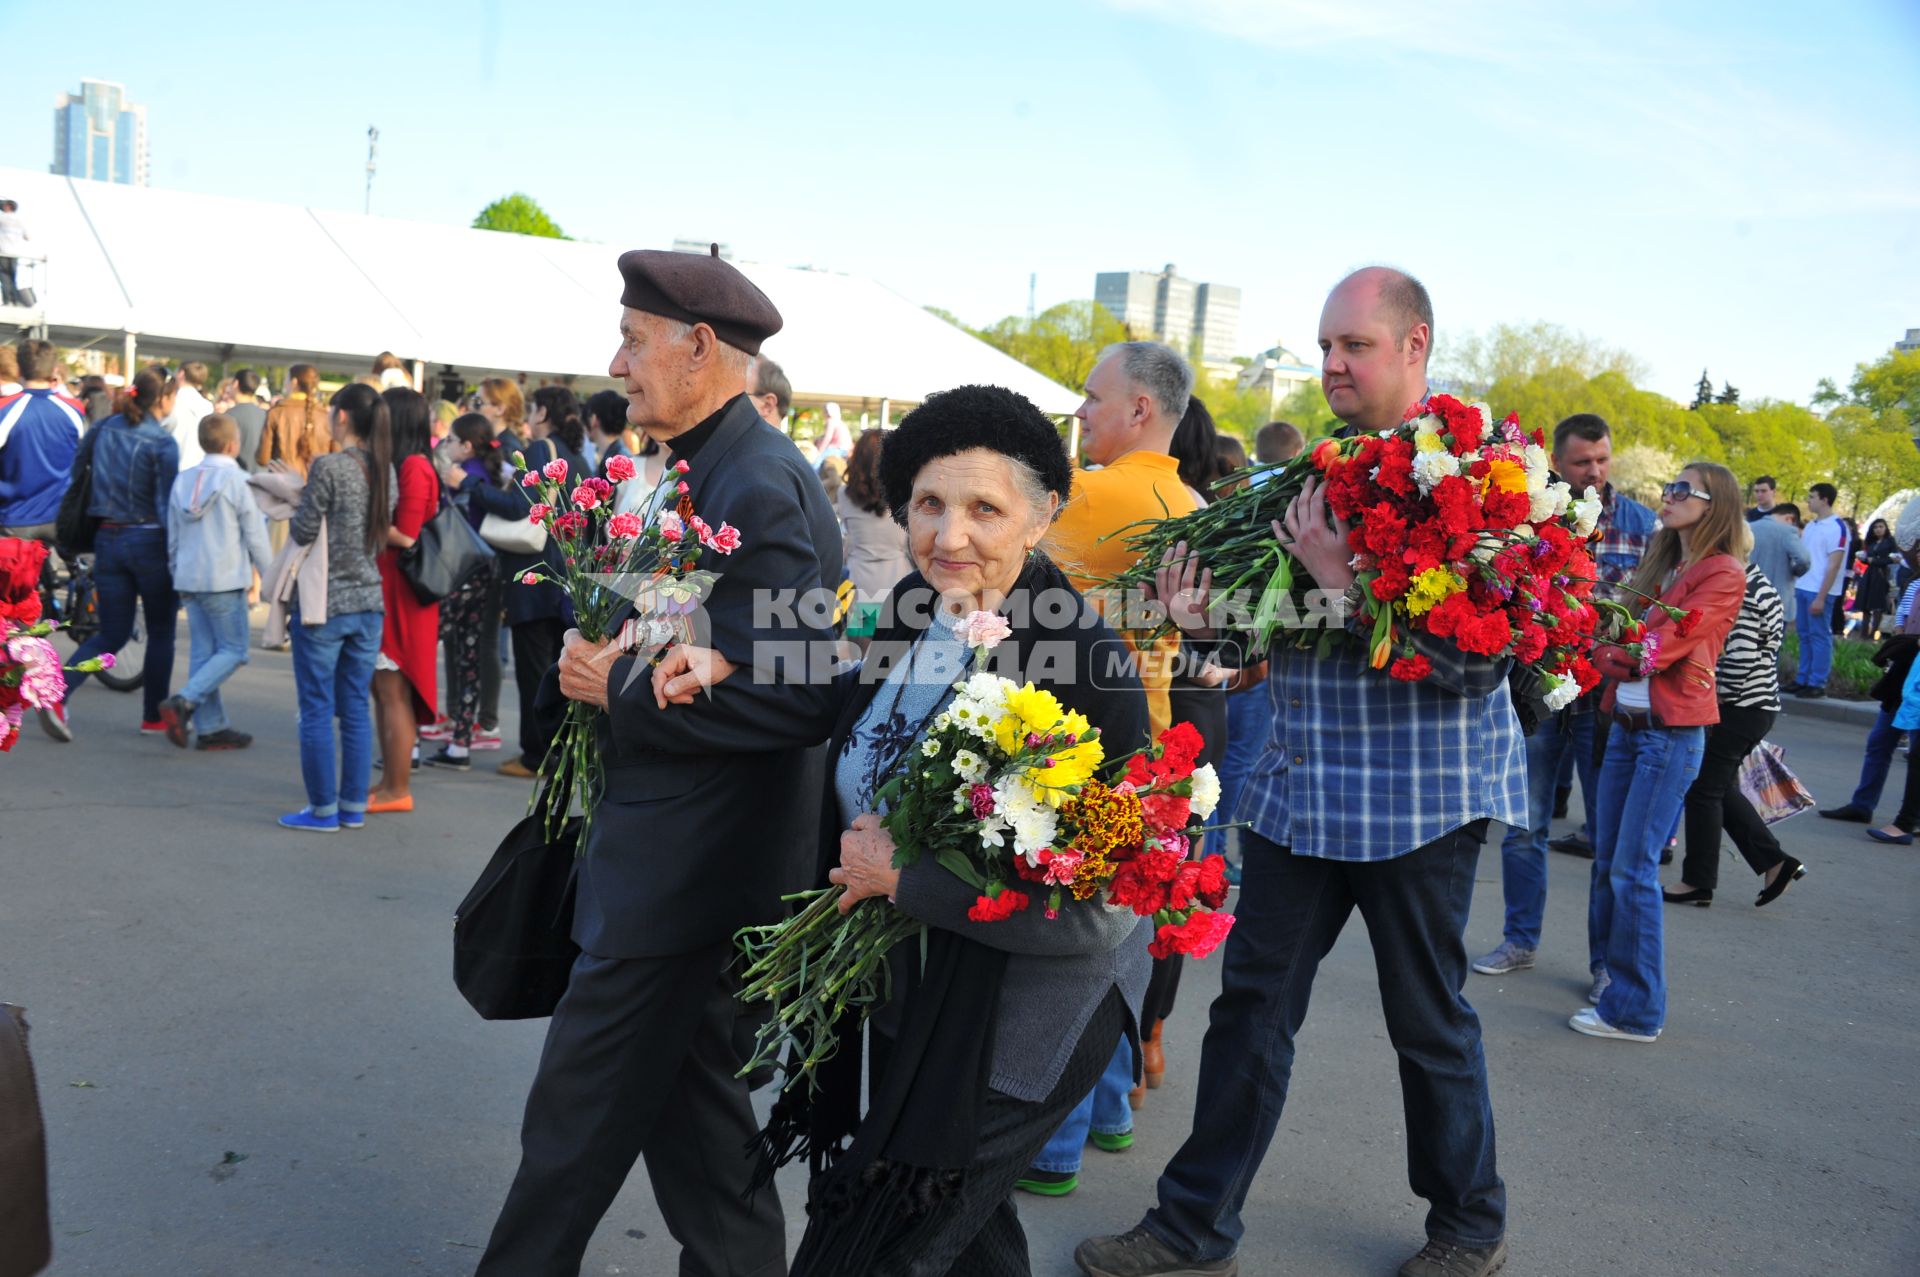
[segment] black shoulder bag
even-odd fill
[[[494,552],[473,528],[457,504],[445,499],[443,494],[436,514],[423,524],[414,545],[403,550],[397,558],[400,570],[421,604],[434,604],[450,596],[494,559]]]
[[[98,430],[105,426],[97,425],[88,431],[79,448],[68,488],[62,498],[56,515],[55,526],[56,542],[64,557],[91,551],[101,519],[89,513],[93,486],[92,482],[93,452]]]

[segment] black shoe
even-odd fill
[[[1594,851],[1590,842],[1580,834],[1576,833],[1557,838],[1549,839],[1548,848],[1555,852],[1589,860],[1594,859]]]
[[[1780,870],[1771,884],[1763,887],[1756,900],[1756,907],[1763,907],[1784,893],[1792,883],[1804,877],[1806,873],[1806,866],[1792,857],[1785,857]]]
[[[1839,821],[1864,824],[1871,823],[1872,813],[1850,803],[1837,808],[1818,810],[1818,815],[1823,818]]]
[[[1700,907],[1709,907],[1713,898],[1713,890],[1696,888],[1686,891],[1662,890],[1663,899],[1666,903],[1679,905],[1690,904]]]
[[[166,738],[176,747],[184,749],[190,746],[192,733],[191,720],[195,706],[177,694],[162,701],[159,711]]]
[[[1570,787],[1556,788],[1552,813],[1554,819],[1563,819],[1567,816],[1570,797],[1572,791]]]
[[[1074,1252],[1074,1261],[1082,1272],[1092,1277],[1238,1277],[1239,1266],[1235,1257],[1211,1261],[1198,1261],[1185,1258],[1141,1225],[1124,1234],[1089,1238],[1081,1243]]]
[[[195,744],[195,749],[209,751],[218,751],[244,749],[252,744],[253,738],[250,734],[230,728],[224,728],[217,731],[200,735]]]
[[[426,757],[423,761],[426,766],[466,771],[471,769],[471,755],[453,756],[444,745],[440,750]]]
[[[1821,699],[1827,696],[1826,688],[1809,686],[1799,689],[1795,694],[1804,699]]]

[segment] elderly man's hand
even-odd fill
[[[851,828],[841,834],[841,866],[828,872],[829,881],[846,889],[837,902],[839,911],[844,915],[861,900],[873,896],[885,896],[891,899],[897,892],[900,874],[893,864],[895,844],[875,813],[863,813],[855,819]]]
[[[566,632],[563,650],[558,663],[559,684],[562,692],[569,699],[604,709],[608,706],[608,683],[612,666],[623,654],[614,640],[596,644],[587,640],[577,630],[571,629]]]

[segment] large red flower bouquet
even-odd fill
[[[1601,498],[1592,487],[1580,495],[1552,475],[1541,431],[1525,432],[1513,414],[1495,424],[1485,407],[1434,394],[1392,430],[1321,442],[1263,483],[1131,536],[1142,563],[1115,583],[1141,585],[1167,549],[1182,541],[1230,592],[1262,586],[1257,607],[1228,613],[1229,625],[1250,635],[1261,649],[1289,630],[1303,643],[1346,631],[1298,625],[1296,617],[1328,617],[1302,597],[1308,581],[1269,531],[1311,474],[1323,477],[1332,515],[1349,522],[1361,622],[1372,666],[1409,682],[1428,677],[1432,665],[1414,643],[1420,635],[1446,639],[1470,654],[1510,658],[1540,675],[1545,705],[1558,710],[1600,680],[1588,657],[1595,642],[1633,643],[1638,623],[1626,606],[1595,597],[1596,567],[1586,547],[1601,515]]]
[[[0,753],[9,752],[17,741],[26,710],[49,710],[62,703],[66,692],[64,669],[92,672],[113,667],[114,657],[108,654],[65,668],[50,640],[58,623],[43,619],[38,587],[47,552],[44,544],[12,538],[0,538]]]

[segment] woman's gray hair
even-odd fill
[[[1169,345],[1150,341],[1129,341],[1109,345],[1099,354],[1102,361],[1111,356],[1119,356],[1121,370],[1130,382],[1150,396],[1170,422],[1177,423],[1186,411],[1194,383],[1194,373],[1188,361]]]

